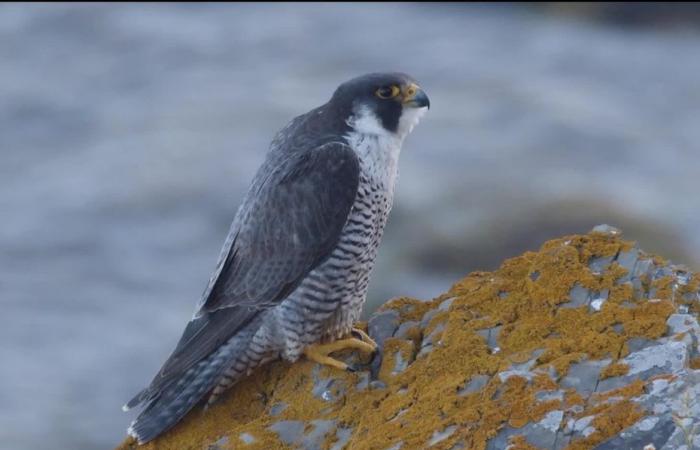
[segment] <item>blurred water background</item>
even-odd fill
[[[2,4],[0,10],[0,302],[4,310],[0,334],[0,449],[105,449],[120,441],[133,414],[122,414],[120,406],[147,383],[174,346],[207,281],[235,210],[275,131],[293,117],[326,101],[338,83],[364,72],[398,69],[414,75],[428,92],[434,107],[404,145],[396,200],[370,290],[368,311],[392,296],[432,297],[468,271],[495,268],[501,261],[565,233],[584,232],[599,222],[618,226],[645,248],[700,269],[700,13],[680,6],[561,5],[287,4],[106,4],[96,5]]]

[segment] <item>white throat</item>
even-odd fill
[[[348,125],[353,129],[346,136],[350,145],[355,151],[360,159],[363,171],[370,178],[373,183],[381,184],[392,196],[396,179],[398,175],[398,161],[403,141],[416,125],[428,108],[408,108],[403,111],[396,132],[391,132],[384,128],[380,120],[372,111],[365,107],[360,107],[348,121]]]

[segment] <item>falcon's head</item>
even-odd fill
[[[349,127],[358,132],[366,134],[384,135],[388,134],[403,139],[412,129],[430,106],[429,98],[413,78],[403,73],[374,73],[355,78],[340,85],[332,96],[329,104],[345,121]]]

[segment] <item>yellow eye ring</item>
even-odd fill
[[[400,88],[396,85],[390,85],[392,86],[387,86],[379,88],[375,93],[376,96],[382,99],[388,99],[396,97],[400,92]]]

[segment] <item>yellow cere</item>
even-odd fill
[[[406,99],[411,99],[415,96],[417,91],[417,86],[414,84],[410,84],[406,90]]]

